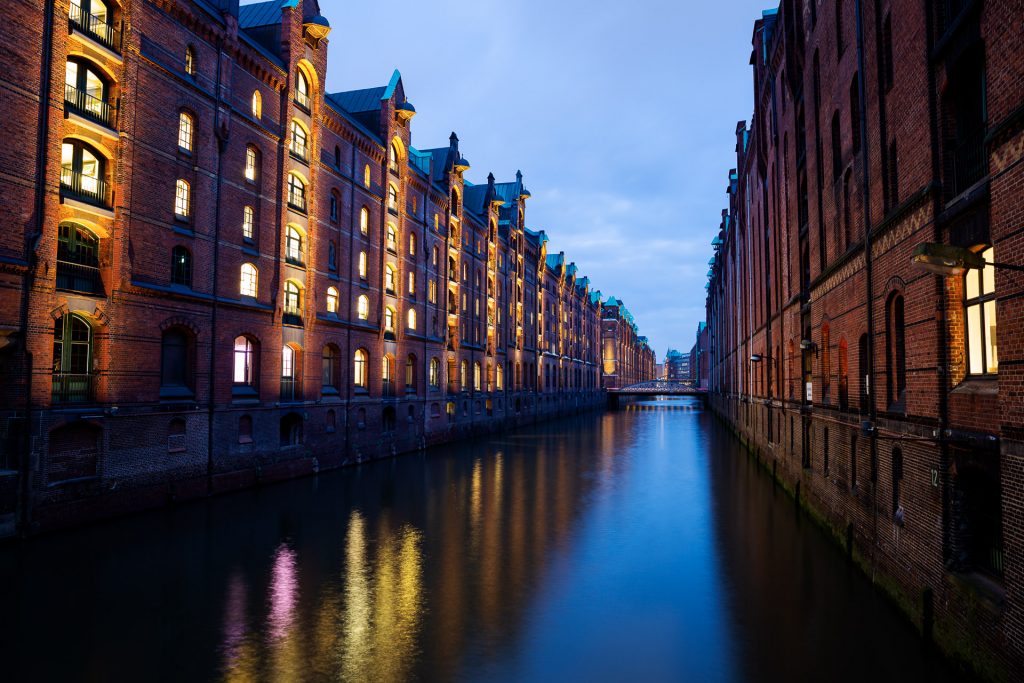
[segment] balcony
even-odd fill
[[[52,402],[63,404],[92,402],[93,398],[93,375],[86,373],[82,374],[68,373],[53,373],[52,378]]]
[[[957,141],[957,145],[952,149],[950,162],[951,180],[949,198],[957,197],[975,184],[984,177],[987,172],[987,155],[984,140],[986,131],[982,129]]]
[[[67,167],[62,167],[60,180],[62,192],[70,197],[105,208],[110,208],[110,204],[106,182],[99,178],[79,172]]]
[[[62,253],[64,249],[58,249],[58,255],[56,265],[56,289],[66,291],[100,295],[104,294],[102,280],[98,266],[87,263],[77,262],[73,254]]]
[[[295,377],[282,377],[281,381],[280,402],[297,402],[303,400],[303,396],[301,384]]]
[[[75,113],[95,122],[110,128],[115,128],[114,108],[109,103],[71,85],[65,84],[65,110]]]
[[[287,305],[283,307],[282,323],[286,325],[301,326],[303,325],[302,309],[299,306]]]
[[[85,12],[78,3],[71,3],[69,14],[69,22],[72,27],[120,55],[121,41],[121,32],[102,19]]]

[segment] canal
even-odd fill
[[[943,663],[925,651],[912,628],[845,559],[843,554],[741,450],[736,440],[691,399],[641,402],[613,413],[595,413],[477,440],[0,547],[0,583],[3,598],[0,643],[4,681],[120,681],[376,681],[421,680],[514,681],[905,681],[954,679]]]

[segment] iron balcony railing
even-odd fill
[[[73,27],[114,51],[120,53],[121,43],[121,35],[119,30],[100,18],[85,12],[79,3],[71,3],[69,13],[69,22]]]
[[[93,375],[86,373],[53,373],[52,378],[52,402],[57,403],[81,403],[90,402],[93,398]]]
[[[984,140],[986,133],[983,129],[965,137],[952,149],[952,178],[951,197],[955,197],[960,195],[984,177],[987,171],[987,158]]]
[[[302,310],[300,306],[286,305],[283,309],[283,315],[282,320],[283,324],[294,325],[302,325]]]
[[[106,182],[97,177],[85,174],[67,167],[62,167],[60,180],[62,190],[71,195],[86,202],[109,208],[109,202],[107,186]]]
[[[292,265],[300,267],[304,267],[305,265],[303,256],[301,251],[288,251],[286,254],[286,262]]]
[[[292,377],[281,377],[281,384],[280,401],[285,402],[303,401],[301,386],[298,380]]]
[[[102,280],[98,266],[81,263],[70,260],[62,259],[59,249],[56,265],[56,288],[60,290],[93,294],[103,294]]]
[[[107,102],[69,84],[65,84],[65,105],[67,109],[111,128],[115,127],[114,115],[115,109]]]

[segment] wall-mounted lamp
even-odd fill
[[[911,260],[912,264],[926,271],[946,277],[953,277],[963,275],[968,269],[980,269],[986,266],[990,266],[1000,269],[1019,271],[1024,271],[1024,266],[1013,264],[986,262],[981,254],[973,252],[967,249],[938,243],[922,243],[915,248]]]
[[[758,363],[762,361],[764,357],[760,354],[752,354],[750,358],[750,361],[754,363]]]
[[[813,340],[809,339],[802,339],[800,343],[800,349],[803,350],[812,350],[812,351],[817,349],[817,344]]]

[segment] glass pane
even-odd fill
[[[983,372],[982,349],[981,310],[981,305],[974,305],[967,308],[967,328],[969,356],[969,362],[968,371],[972,374],[979,374]]]
[[[66,85],[77,88],[77,84],[78,64],[75,62],[66,62]]]
[[[61,156],[61,161],[62,167],[71,168],[73,164],[74,149],[72,144],[68,143],[62,143]]]
[[[105,3],[101,0],[93,0],[90,4],[90,13],[102,23],[107,23],[108,9]]]
[[[86,90],[87,94],[99,100],[103,99],[103,92],[104,86],[102,81],[98,78],[96,74],[89,70],[86,70]]]
[[[239,351],[236,344],[236,350],[234,356],[234,383],[245,383],[247,374],[246,371],[246,354],[244,350]]]
[[[985,336],[985,345],[987,357],[987,364],[986,373],[996,373],[998,368],[996,325],[996,301],[989,301],[984,304]]]
[[[291,347],[285,346],[283,350],[282,359],[282,376],[290,379],[293,375],[294,361],[294,352]]]
[[[993,265],[988,265],[983,268],[982,275],[982,288],[984,294],[994,293],[995,289],[995,269]],[[981,254],[987,263],[992,263],[994,256],[994,250],[990,247]]]
[[[968,301],[976,298],[980,295],[979,285],[980,275],[980,271],[972,269],[967,271],[965,278],[965,296]]]

